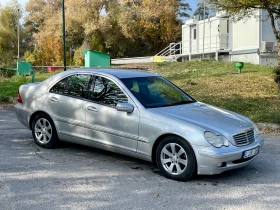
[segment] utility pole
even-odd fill
[[[20,56],[19,58],[20,54],[20,9],[18,9],[18,16],[17,31],[18,45],[18,49],[17,58],[19,61]]]
[[[66,71],[66,42],[65,27],[65,11],[64,0],[62,0],[62,25],[63,41],[63,59],[64,67],[64,71]]]
[[[202,57],[203,61],[205,57],[205,11],[206,9],[205,4],[205,0],[203,0],[204,7],[203,16],[203,59]]]

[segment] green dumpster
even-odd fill
[[[85,67],[110,67],[111,63],[110,55],[105,53],[100,52],[92,50],[84,50],[85,58]]]

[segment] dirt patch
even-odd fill
[[[264,128],[266,129],[262,129],[259,131],[263,134],[275,134],[280,135],[280,129]]]
[[[0,107],[1,107],[5,109],[12,109],[14,106],[14,104],[8,103],[0,103]]]
[[[147,70],[151,68],[157,64],[155,63],[134,63],[130,64],[116,65],[111,66],[114,68],[129,69],[140,69]]]

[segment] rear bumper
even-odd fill
[[[256,158],[257,155],[251,158],[246,159],[242,159],[243,152],[258,147],[262,148],[264,141],[264,137],[260,135],[252,144],[242,147],[238,147],[231,145],[228,147],[217,148],[211,147],[206,147],[196,146],[195,151],[196,149],[196,155],[198,167],[198,174],[204,175],[208,175],[219,174],[225,171],[239,168],[247,165]]]
[[[29,125],[30,113],[28,109],[24,108],[21,104],[17,103],[14,107],[14,110],[18,120],[26,127],[29,129],[30,129]]]

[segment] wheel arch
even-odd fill
[[[30,117],[29,124],[29,128],[32,129],[32,125],[33,121],[37,115],[42,114],[44,114],[48,116],[48,118],[49,116],[52,121],[53,121],[50,115],[47,113],[43,111],[37,111],[33,113]]]
[[[158,137],[153,145],[152,152],[152,162],[156,164],[156,151],[159,144],[163,139],[169,136],[177,137],[182,139],[186,141],[190,146],[192,149],[194,153],[195,154],[195,152],[192,146],[188,140],[179,135],[171,133],[166,133],[168,134],[164,134]],[[196,155],[195,155],[196,161],[197,163],[197,160]]]

